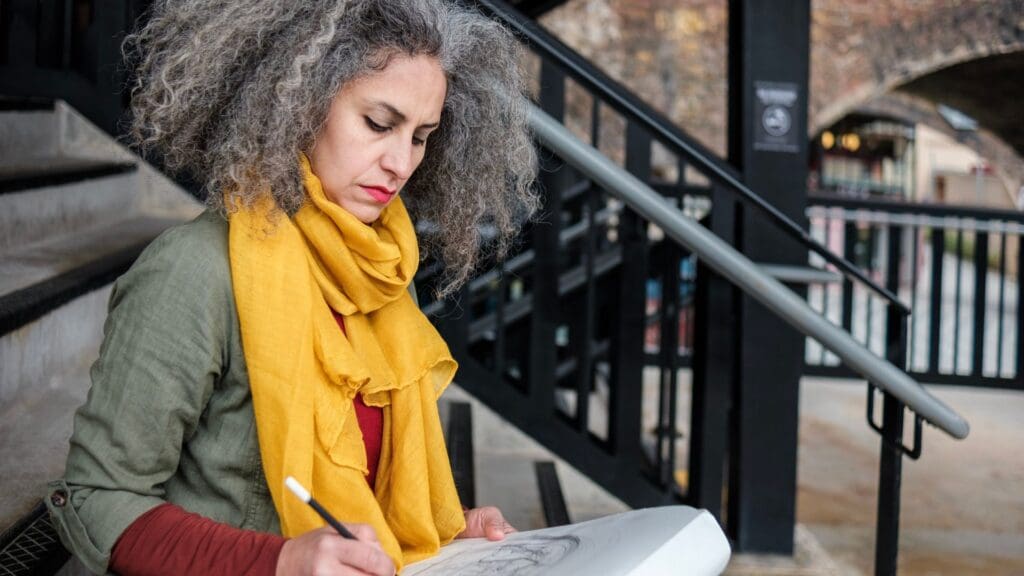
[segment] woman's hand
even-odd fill
[[[311,531],[289,540],[284,545],[279,555],[276,570],[276,576],[366,576],[395,576],[395,567],[391,559],[383,550],[372,527],[364,524],[344,524],[357,537],[357,541],[343,538],[330,526]]]
[[[504,539],[505,535],[516,531],[504,518],[500,510],[492,506],[465,510],[466,529],[456,537],[459,538],[473,538],[484,537],[492,541],[498,541]]]

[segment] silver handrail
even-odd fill
[[[631,209],[663,229],[667,235],[696,254],[702,261],[807,336],[814,338],[836,355],[848,366],[874,384],[895,396],[918,415],[955,438],[962,439],[969,434],[969,425],[966,420],[900,369],[872,352],[816,312],[800,297],[781,283],[762,272],[755,263],[696,222],[686,217],[665,199],[636,177],[617,166],[595,149],[575,137],[564,126],[536,107],[531,107],[530,123],[535,135],[541,143],[594,182],[626,203]]]

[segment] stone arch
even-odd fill
[[[858,12],[853,4],[836,0],[824,0],[822,9],[816,11],[815,33],[818,37],[812,40],[812,69],[815,73],[811,94],[811,133],[815,133],[857,107],[928,74],[963,63],[997,55],[1024,53],[1024,14],[1020,0],[990,0],[982,2],[954,3],[935,0],[911,3],[901,0],[873,3],[870,12]],[[829,35],[835,35],[836,42],[828,42]]]

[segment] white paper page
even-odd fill
[[[729,545],[717,522],[706,512],[683,506],[670,506],[631,511],[581,523],[513,534],[498,542],[490,542],[483,539],[461,540],[444,547],[436,557],[407,566],[401,576],[488,576],[557,574],[561,576],[585,575],[620,576],[648,576],[672,574],[700,576],[721,574],[729,558]]]

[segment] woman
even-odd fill
[[[188,171],[205,184],[211,211],[160,236],[114,286],[103,344],[87,402],[77,413],[65,478],[52,484],[48,505],[62,540],[91,571],[127,574],[391,574],[409,562],[428,557],[456,537],[502,538],[511,528],[495,508],[464,510],[457,501],[435,403],[457,368],[444,343],[419,310],[410,287],[422,251],[430,251],[447,265],[440,292],[449,293],[464,282],[481,252],[480,224],[495,227],[499,254],[538,202],[531,189],[535,160],[528,132],[516,43],[506,31],[476,13],[442,0],[378,0],[318,2],[163,0],[155,4],[147,25],[126,43],[139,68],[133,91],[134,135],[139,148],[160,153],[167,167]],[[359,536],[356,541],[343,540],[282,486],[285,476],[294,476]],[[410,214],[438,231],[418,244]]]

